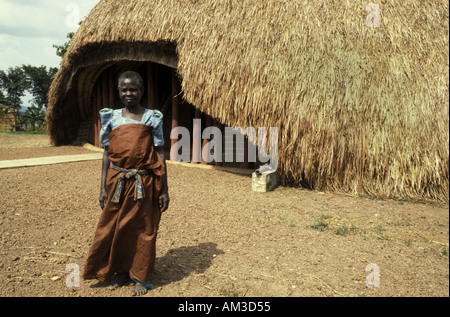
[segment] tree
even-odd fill
[[[2,96],[2,103],[9,108],[16,109],[14,110],[19,111],[22,103],[21,99],[24,95],[27,88],[27,82],[25,76],[24,71],[21,67],[15,66],[17,67],[9,67],[7,71],[0,70],[0,91],[2,91],[1,98]]]
[[[0,70],[0,103],[7,107],[1,111],[8,111],[8,109],[14,109],[18,115],[19,122],[30,122],[33,128],[42,126],[45,122],[45,110],[42,109],[47,106],[48,92],[53,78],[58,69],[50,67],[48,70],[46,66],[37,67],[29,65],[23,65],[21,66],[11,67],[6,71]],[[57,50],[56,54],[62,58],[67,51],[74,33],[70,31],[67,35],[68,41],[62,45],[53,45]],[[20,113],[22,102],[21,98],[24,96],[26,91],[30,92],[33,97],[31,106],[27,107],[24,113]]]
[[[5,72],[0,69],[0,102],[7,107],[1,111],[8,111],[8,109],[15,109],[19,123],[29,122],[34,130],[42,127],[45,122],[45,108],[47,104],[48,92],[53,78],[58,69],[50,67],[48,70],[46,66],[37,67],[29,65],[23,65],[19,67],[10,68]],[[21,97],[24,97],[26,91],[32,94],[33,98],[30,106],[22,114],[20,111],[22,102]]]
[[[21,113],[21,119],[26,122],[30,123],[32,127],[32,130],[35,131],[37,127],[38,129],[43,127],[45,120],[45,111],[42,110],[43,106],[39,106],[33,105],[29,107],[28,107],[22,115]]]
[[[31,106],[29,106],[21,116],[22,120],[31,124],[33,131],[37,128],[41,128],[45,122],[45,111],[42,109],[47,106],[48,94],[49,89],[54,76],[58,69],[50,67],[48,71],[46,66],[37,67],[29,65],[22,65],[22,67],[25,77],[27,91],[31,93],[33,97]]]
[[[27,91],[33,95],[33,103],[39,107],[46,106],[48,98],[48,92],[53,78],[57,71],[57,68],[50,67],[48,71],[46,66],[37,67],[29,65],[22,65],[23,72],[26,77],[26,85]]]
[[[6,98],[1,90],[0,91],[0,105],[5,105],[6,101],[7,101]],[[3,113],[1,112],[3,108],[0,108],[0,114]],[[0,85],[1,87],[1,82]]]

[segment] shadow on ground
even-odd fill
[[[192,273],[197,274],[203,273],[205,271],[211,266],[213,258],[217,255],[225,253],[217,248],[217,244],[209,242],[207,243],[201,243],[196,246],[178,247],[180,248],[171,249],[163,256],[156,259],[156,271],[151,275],[151,279],[155,287],[161,287],[181,280],[187,277]]]

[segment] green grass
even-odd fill
[[[286,215],[284,214],[282,214],[278,216],[278,219],[283,223],[289,227],[290,227],[292,228],[296,226],[295,220],[293,219],[288,219]]]
[[[322,231],[326,229],[328,226],[328,225],[324,220],[328,217],[323,214],[319,217],[319,218],[314,221],[310,226],[311,228]]]
[[[44,131],[19,131],[17,132],[0,132],[0,148],[3,148],[11,146],[18,147],[43,146],[49,146],[49,139],[48,134]]]
[[[1,131],[0,133],[4,134],[17,135],[37,135],[35,134],[42,135],[46,135],[47,133],[47,131],[17,131],[5,132]]]
[[[334,229],[334,232],[338,235],[342,235],[344,236],[348,234],[349,230],[348,226],[344,223],[343,225]]]
[[[221,296],[230,297],[237,297],[239,296],[239,292],[237,287],[233,284],[230,285],[232,286],[225,287],[221,287],[217,290],[218,292]]]
[[[386,229],[382,226],[384,225],[378,224],[379,225],[375,226],[375,230],[378,235],[377,238],[380,240],[389,240],[389,237],[385,235],[384,236],[384,232]]]

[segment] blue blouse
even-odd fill
[[[122,109],[115,109],[105,108],[100,111],[100,119],[102,127],[100,131],[100,138],[101,146],[104,147],[109,146],[109,133],[114,129],[122,125],[129,124],[144,124],[152,128],[152,131],[154,146],[164,146],[163,129],[163,115],[159,110],[154,110],[146,109],[141,120],[142,121],[135,120],[130,118],[122,117]]]

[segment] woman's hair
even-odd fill
[[[138,73],[133,71],[125,71],[119,76],[118,81],[118,86],[120,86],[121,82],[126,79],[128,79],[135,80],[138,86],[142,93],[144,90],[144,84],[142,76]]]

